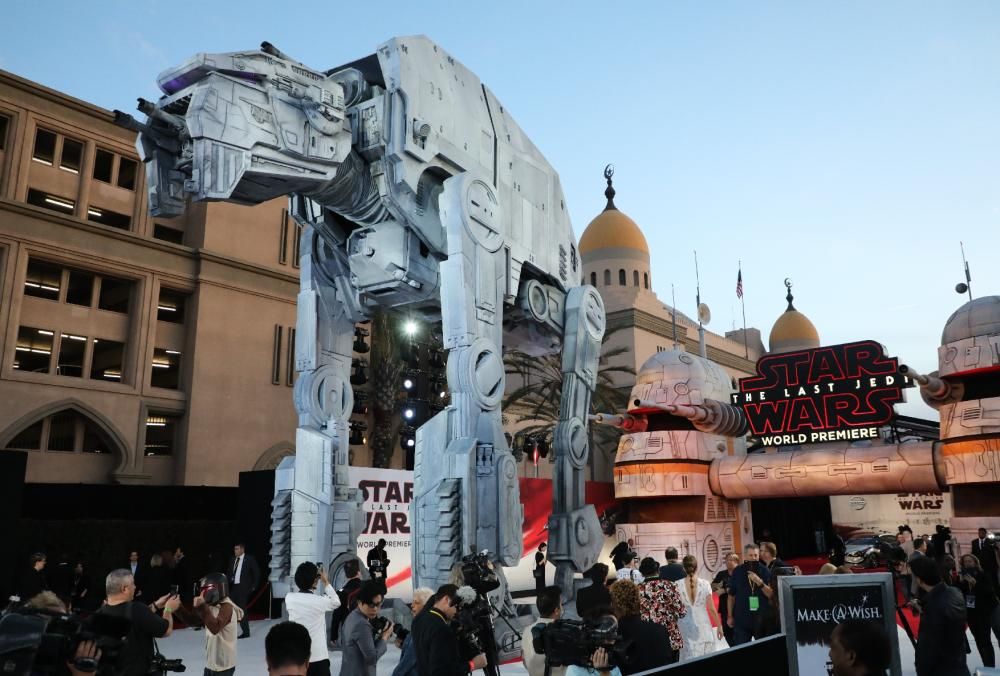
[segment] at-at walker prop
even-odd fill
[[[562,347],[564,380],[560,420],[555,432],[554,508],[549,524],[549,558],[557,564],[557,582],[568,594],[574,573],[593,565],[603,542],[598,517],[584,499],[584,471],[588,454],[586,416],[595,382],[605,319],[602,300],[594,288],[580,285],[580,264],[558,176],[485,84],[428,38],[390,39],[372,55],[324,73],[299,64],[268,43],[253,51],[199,55],[157,78],[164,95],[156,104],[140,100],[145,124],[117,112],[118,122],[139,132],[138,147],[146,167],[150,209],[155,216],[178,216],[189,199],[255,204],[290,194],[292,213],[302,227],[301,288],[298,298],[295,405],[299,416],[293,486],[275,496],[271,578],[278,588],[301,561],[340,560],[353,554],[363,520],[358,492],[348,484],[348,423],[353,398],[349,378],[354,327],[379,307],[396,308],[442,322],[451,404],[417,430],[413,511],[413,585],[438,587],[466,554],[486,550],[500,566],[517,565],[522,553],[522,516],[516,467],[501,426],[500,404],[504,391],[503,347],[541,353]],[[507,599],[505,582],[497,595]]]

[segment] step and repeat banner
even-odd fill
[[[926,534],[933,534],[937,525],[948,526],[952,516],[951,495],[932,491],[931,493],[908,493],[873,495],[835,496],[830,498],[832,519],[835,529],[843,535],[848,536],[853,532],[896,533],[899,526],[908,524],[916,537]]]
[[[375,547],[380,539],[386,539],[386,550],[389,561],[387,583],[390,596],[408,600],[412,597],[411,564],[411,536],[409,508],[413,497],[413,471],[361,467],[350,467],[349,474],[350,482],[363,493],[366,524],[358,541],[358,556],[366,563],[368,552]],[[504,569],[512,592],[535,590],[533,574],[534,556],[539,544],[547,540],[547,521],[552,509],[552,485],[551,480],[520,478],[520,496],[524,509],[524,521],[522,529],[523,556],[518,567]],[[586,482],[586,500],[593,504],[598,514],[614,504],[614,489],[611,483]],[[555,570],[550,564],[546,571],[546,584],[552,584]],[[614,543],[610,537],[607,541],[601,559],[606,559]]]

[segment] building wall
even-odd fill
[[[134,149],[134,134],[113,125],[110,113],[0,70],[0,447],[28,447],[28,482],[87,483],[107,482],[236,486],[239,472],[262,466],[291,449],[296,422],[292,401],[291,342],[298,282],[296,229],[280,199],[254,208],[219,204],[199,204],[177,219],[154,219],[148,214],[142,166]]]

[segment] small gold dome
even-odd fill
[[[792,303],[793,299],[791,292],[791,281],[786,278],[785,283],[788,292],[786,298],[788,305],[787,309],[777,320],[773,326],[769,338],[769,349],[771,353],[781,353],[816,348],[820,346],[818,331],[808,317],[795,309]]]
[[[649,251],[648,245],[642,232],[636,223],[626,215],[613,207],[603,211],[588,225],[579,242],[578,250],[582,256],[600,249],[617,248],[625,248],[636,249],[648,255]]]

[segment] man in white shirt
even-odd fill
[[[311,650],[307,676],[330,676],[329,652],[327,648],[326,613],[334,611],[340,606],[340,602],[324,571],[311,562],[304,562],[297,567],[294,578],[299,591],[288,593],[285,598],[285,605],[290,621],[303,625],[308,630],[311,640]],[[324,586],[323,595],[313,593],[321,580]]]
[[[562,617],[561,589],[556,586],[550,586],[543,588],[536,596],[536,606],[541,616],[538,623],[525,629],[522,636],[522,661],[530,676],[545,676],[545,655],[536,652],[534,648],[534,637],[536,633],[540,634],[547,624],[554,622]],[[549,673],[553,676],[564,676],[567,667],[552,667]]]

